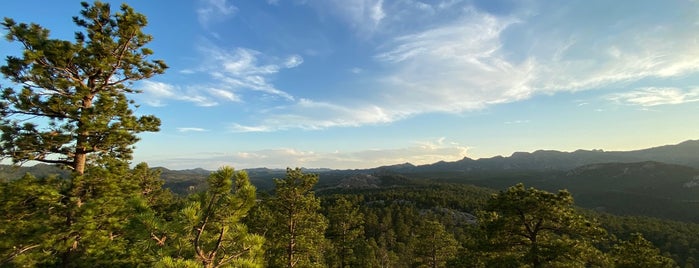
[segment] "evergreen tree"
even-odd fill
[[[334,204],[328,208],[328,214],[329,226],[327,232],[327,237],[332,241],[334,252],[333,257],[336,257],[332,266],[343,267],[355,267],[359,258],[364,258],[367,256],[358,256],[358,248],[362,246],[364,233],[363,223],[364,224],[363,215],[356,206],[351,203],[347,198],[341,197],[334,201]]]
[[[594,247],[595,243],[603,238],[606,232],[595,223],[578,214],[573,207],[573,197],[566,191],[560,191],[556,194],[543,191],[532,188],[526,189],[521,183],[495,195],[487,203],[484,211],[480,216],[480,225],[483,231],[481,250],[487,266],[525,266],[536,267],[569,265],[580,266],[591,264],[602,265],[606,261],[603,254]]]
[[[38,179],[27,173],[23,178],[6,183],[0,183],[0,234],[0,267],[25,266],[30,267],[55,265],[57,260],[52,251],[47,249],[51,249],[53,244],[58,241],[57,231],[63,227],[62,222],[65,205],[60,202],[62,197],[60,191],[64,182],[58,178],[50,178]]]
[[[0,156],[11,158],[14,163],[33,161],[57,164],[73,170],[73,176],[67,181],[55,184],[51,181],[26,178],[23,192],[8,192],[3,198],[11,201],[3,208],[19,220],[10,225],[26,223],[32,227],[14,230],[20,234],[5,243],[14,245],[4,261],[20,260],[39,265],[71,267],[90,266],[134,266],[149,258],[130,248],[134,241],[140,239],[129,233],[129,227],[139,214],[147,213],[156,202],[149,190],[157,187],[157,179],[150,179],[152,174],[135,177],[128,167],[137,134],[144,131],[158,131],[160,120],[153,116],[134,116],[132,109],[133,103],[125,94],[138,92],[130,87],[131,82],[148,78],[164,72],[166,66],[161,60],[148,61],[147,57],[153,52],[144,46],[153,38],[140,30],[147,25],[146,17],[123,4],[119,12],[112,13],[110,5],[99,1],[92,4],[82,3],[83,9],[73,20],[81,30],[76,33],[74,42],[50,38],[48,30],[36,24],[17,23],[8,17],[2,22],[8,40],[18,42],[24,50],[21,57],[9,56],[0,71],[7,79],[18,85],[19,89],[5,88],[0,99]],[[31,191],[39,198],[27,199]],[[19,211],[22,207],[27,209],[26,216]],[[18,203],[11,200],[26,200]]]
[[[327,221],[319,211],[320,207],[320,201],[315,195],[311,188],[318,182],[318,174],[304,174],[300,168],[293,169],[287,168],[285,179],[275,179],[275,197],[271,199],[268,206],[273,221],[269,223],[271,225],[265,235],[270,243],[268,253],[268,264],[273,267],[322,267],[324,258],[325,242],[324,234],[327,227]]]
[[[622,268],[666,268],[677,267],[677,264],[672,259],[665,257],[660,254],[660,250],[656,248],[653,244],[648,241],[639,233],[634,233],[628,241],[623,241],[613,246],[610,254],[614,262],[615,267]]]
[[[261,236],[249,233],[246,225],[241,222],[256,202],[255,188],[250,182],[246,172],[241,171],[235,172],[231,167],[223,167],[209,176],[208,183],[209,188],[206,192],[192,195],[190,202],[182,209],[180,230],[185,230],[184,234],[173,234],[175,242],[170,242],[174,256],[166,256],[157,265],[164,267],[184,267],[198,264],[204,267],[262,267],[263,253],[262,247],[265,239]]]
[[[447,261],[455,257],[459,249],[459,244],[451,233],[447,232],[442,224],[436,221],[428,220],[423,223],[416,231],[416,245],[415,247],[416,263],[419,267],[430,267],[434,268],[439,267],[446,267]]]
[[[21,44],[24,50],[22,57],[8,56],[6,65],[0,67],[0,71],[9,80],[21,86],[19,90],[4,88],[0,105],[0,132],[0,154],[11,158],[15,162],[36,161],[60,164],[70,168],[80,175],[84,173],[88,159],[99,160],[102,156],[130,161],[133,144],[139,140],[135,134],[145,131],[158,131],[160,120],[153,116],[134,117],[130,102],[124,94],[138,92],[128,87],[130,82],[145,79],[164,72],[166,66],[161,60],[149,61],[145,59],[154,52],[144,46],[153,38],[140,30],[147,25],[146,17],[125,4],[121,6],[121,12],[112,13],[109,4],[97,1],[92,5],[82,2],[81,17],[73,17],[74,23],[83,30],[75,33],[75,42],[49,38],[49,30],[35,24],[18,23],[7,17],[2,23],[7,33],[7,39]],[[87,158],[93,154],[98,158]]]

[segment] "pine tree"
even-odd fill
[[[140,30],[147,25],[146,17],[125,4],[121,6],[121,12],[112,13],[109,4],[97,1],[92,5],[82,2],[81,17],[74,17],[73,21],[83,30],[76,33],[74,42],[50,38],[48,30],[36,24],[18,23],[7,17],[2,24],[7,32],[7,39],[21,44],[24,50],[22,57],[8,56],[6,65],[0,67],[0,71],[9,80],[20,86],[19,90],[4,88],[0,105],[0,132],[0,155],[9,157],[16,163],[35,161],[60,164],[72,169],[78,174],[83,174],[89,159],[98,163],[101,156],[130,161],[134,142],[139,141],[135,134],[145,131],[157,131],[161,122],[154,116],[134,116],[131,107],[132,103],[125,94],[138,92],[128,86],[130,82],[145,79],[164,72],[166,66],[161,60],[149,61],[145,59],[154,52],[144,46],[153,38]],[[88,158],[93,154],[98,158]]]
[[[30,267],[55,265],[57,260],[51,251],[41,249],[49,249],[60,239],[57,235],[62,227],[62,213],[66,207],[61,202],[61,195],[60,190],[64,184],[63,180],[53,177],[38,179],[27,173],[23,178],[6,183],[0,183],[0,216],[0,238],[0,267],[25,266]]]
[[[8,40],[19,43],[24,50],[22,56],[9,56],[0,71],[7,79],[21,88],[4,88],[0,102],[0,157],[12,159],[14,163],[33,161],[56,164],[73,170],[73,177],[56,185],[50,181],[27,178],[22,186],[38,195],[28,208],[26,202],[10,202],[6,208],[12,216],[26,219],[31,226],[46,225],[42,228],[20,228],[12,241],[13,249],[5,260],[18,260],[39,265],[71,267],[90,266],[135,266],[144,259],[134,256],[137,252],[129,250],[134,238],[128,234],[129,226],[137,214],[150,209],[147,200],[150,194],[139,188],[151,182],[141,185],[128,167],[134,145],[138,140],[137,134],[144,131],[158,131],[160,120],[153,116],[135,116],[132,111],[133,103],[125,94],[139,92],[129,87],[133,81],[145,79],[164,72],[166,65],[160,60],[148,61],[147,57],[154,53],[144,46],[153,38],[141,31],[147,24],[146,17],[123,4],[119,12],[112,13],[110,5],[99,1],[92,4],[82,3],[83,9],[73,20],[80,29],[75,35],[74,42],[50,38],[48,29],[35,24],[17,23],[8,17],[2,22]],[[9,200],[25,199],[30,195],[20,192],[7,192],[3,198]],[[40,217],[23,217],[20,208],[26,208],[29,215],[44,215]]]
[[[446,231],[443,225],[437,221],[427,220],[416,230],[416,248],[415,246],[416,264],[420,267],[430,267],[434,268],[439,267],[446,267],[447,261],[455,257],[459,249],[459,244],[452,234]]]
[[[606,231],[594,222],[577,213],[573,207],[573,199],[568,191],[560,191],[555,194],[531,188],[526,189],[521,183],[495,195],[487,203],[484,211],[480,216],[480,225],[483,231],[482,248],[483,256],[488,266],[522,266],[539,267],[560,265],[564,264],[569,265],[585,266],[589,264],[604,265],[606,260],[604,255],[593,245],[604,238]]]
[[[358,256],[358,248],[362,246],[364,234],[363,224],[364,224],[363,216],[358,207],[354,205],[346,198],[340,197],[333,202],[335,203],[328,208],[328,214],[329,226],[327,232],[327,236],[332,241],[336,259],[336,264],[340,267],[352,267],[357,266],[357,260],[367,256]]]
[[[665,257],[661,255],[660,250],[656,248],[653,244],[648,241],[639,233],[634,233],[628,241],[622,241],[612,247],[610,254],[614,262],[615,267],[622,268],[629,268],[633,267],[638,268],[652,268],[650,267],[664,268],[677,267],[675,261],[670,258]]]
[[[242,219],[247,216],[248,211],[254,206],[256,201],[255,188],[250,182],[247,175],[244,171],[235,171],[229,167],[224,167],[211,174],[208,180],[208,189],[205,193],[194,194],[190,197],[191,201],[182,209],[180,216],[182,224],[179,229],[184,230],[185,234],[176,234],[170,235],[179,241],[169,243],[168,246],[174,247],[172,251],[174,256],[165,256],[157,265],[163,267],[180,267],[197,264],[206,267],[262,267],[264,237],[249,233],[246,225],[242,223]]]
[[[318,182],[318,174],[304,174],[300,168],[293,169],[287,168],[285,179],[275,179],[275,197],[271,199],[268,205],[273,220],[266,236],[270,244],[267,258],[270,266],[277,267],[322,267],[324,258],[325,242],[324,234],[327,227],[327,221],[319,211],[320,207],[320,201],[315,195],[311,188]]]

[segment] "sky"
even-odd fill
[[[165,74],[132,84],[143,93],[128,96],[137,102],[136,114],[153,114],[162,119],[161,132],[140,134],[133,161],[175,169],[203,168],[214,169],[226,165],[241,169],[258,167],[279,168],[292,167],[354,169],[406,163],[419,164],[459,160],[465,157],[476,159],[544,149],[570,151],[580,149],[633,150],[699,139],[699,1],[593,0],[567,1],[505,0],[188,0],[174,1],[155,0],[125,2],[148,17],[149,25],[143,30],[155,39],[147,46],[155,52],[150,59],[163,59],[169,67]],[[70,19],[81,11],[80,1],[4,1],[0,15],[21,22],[35,22],[51,30],[51,37],[70,40],[78,29]],[[1,41],[1,56],[20,54],[18,44]],[[116,11],[121,1],[108,1]]]

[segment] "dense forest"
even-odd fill
[[[5,267],[678,267],[694,267],[699,256],[699,224],[642,217],[623,217],[577,207],[572,194],[568,190],[546,191],[515,183],[499,191],[464,183],[411,178],[387,172],[372,174],[373,187],[330,187],[320,182],[319,174],[296,168],[264,182],[270,189],[257,189],[246,172],[225,167],[206,175],[204,185],[175,192],[165,186],[160,169],[151,169],[145,162],[131,167],[131,158],[138,133],[159,130],[160,120],[153,115],[135,116],[126,93],[138,93],[129,87],[132,83],[164,72],[167,67],[163,61],[147,59],[153,52],[145,47],[152,37],[140,31],[146,26],[146,17],[124,4],[114,13],[108,3],[83,4],[83,9],[74,20],[80,29],[73,42],[49,38],[49,31],[36,24],[17,23],[7,17],[3,22],[8,40],[20,43],[25,50],[21,57],[8,57],[0,72],[21,89],[4,88],[0,102],[0,153],[17,164],[33,161],[63,168],[60,174],[45,172],[26,173],[19,178],[3,177],[0,186],[0,266]]]

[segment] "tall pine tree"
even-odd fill
[[[151,41],[152,37],[142,32],[147,23],[146,17],[125,4],[121,6],[121,12],[112,13],[109,3],[95,2],[92,6],[84,2],[80,17],[74,17],[73,21],[82,29],[76,33],[74,42],[50,38],[48,30],[36,24],[17,23],[8,17],[2,23],[7,33],[7,39],[19,43],[24,49],[22,57],[8,56],[5,65],[0,67],[0,72],[9,80],[17,84],[19,89],[7,88],[3,90],[0,106],[0,132],[0,153],[16,162],[35,161],[60,164],[72,169],[78,174],[83,174],[89,159],[99,163],[100,157],[110,157],[130,161],[134,142],[139,141],[135,134],[145,131],[158,131],[161,120],[153,116],[135,116],[131,107],[132,103],[125,94],[138,92],[128,86],[131,82],[149,78],[157,74],[163,73],[167,66],[161,60],[147,61],[147,57],[154,52],[144,46]],[[97,158],[88,158],[93,154]]]
[[[484,211],[479,218],[479,223],[483,233],[480,250],[484,253],[482,257],[488,266],[514,266],[543,267],[567,265],[585,266],[590,265],[605,265],[607,261],[603,253],[595,247],[595,243],[605,239],[606,231],[597,224],[575,211],[571,194],[566,191],[560,191],[556,194],[532,188],[527,189],[521,183],[493,196],[487,203]]]
[[[318,174],[304,174],[300,168],[293,169],[287,168],[285,179],[275,179],[275,197],[270,200],[267,206],[270,210],[272,219],[271,225],[267,231],[266,236],[269,242],[269,248],[267,257],[269,266],[276,267],[323,267],[325,244],[324,234],[328,224],[324,216],[319,212],[320,202],[312,190],[313,186],[318,182]]]
[[[171,256],[166,256],[157,264],[164,267],[177,267],[186,264],[193,265],[198,264],[204,267],[262,267],[264,237],[249,233],[246,225],[242,223],[242,219],[247,216],[249,210],[254,206],[256,201],[255,188],[250,182],[247,175],[244,171],[235,171],[229,167],[224,167],[211,174],[208,180],[208,191],[190,196],[191,201],[181,210],[180,217],[182,223],[180,230],[185,232],[177,234],[178,229],[172,236],[171,241],[162,241],[173,250]],[[164,236],[161,240],[168,238]]]
[[[146,17],[124,4],[118,12],[112,12],[110,5],[98,1],[93,4],[82,3],[83,10],[72,20],[79,28],[73,41],[50,38],[48,30],[36,24],[17,23],[8,17],[2,23],[8,40],[19,43],[23,50],[22,56],[8,56],[0,72],[18,88],[3,88],[0,104],[0,157],[12,159],[14,163],[34,161],[56,164],[73,170],[73,176],[67,181],[56,183],[49,181],[26,178],[23,192],[6,192],[5,200],[34,199],[28,207],[26,202],[11,202],[2,210],[19,213],[12,216],[30,221],[31,228],[21,228],[13,231],[20,233],[12,243],[17,247],[11,249],[4,262],[22,261],[29,256],[36,265],[72,267],[87,266],[133,266],[144,258],[137,258],[129,248],[133,241],[126,233],[129,224],[140,210],[148,210],[146,189],[138,189],[155,181],[139,183],[128,167],[134,145],[138,140],[137,134],[146,131],[158,131],[161,120],[153,116],[134,116],[133,103],[126,94],[139,92],[130,87],[132,83],[164,72],[167,66],[161,61],[147,59],[153,52],[144,46],[153,38],[141,31],[147,24]],[[30,215],[46,215],[42,218],[22,216],[18,209],[26,208]],[[36,198],[29,198],[31,192],[36,193]],[[45,228],[35,228],[40,224],[44,224]]]

